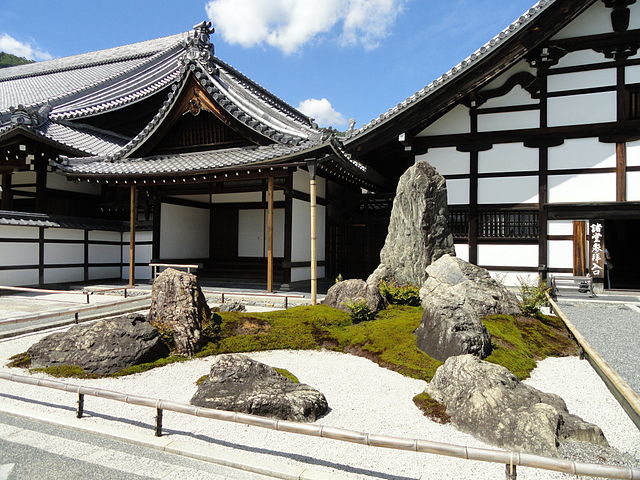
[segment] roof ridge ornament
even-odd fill
[[[186,52],[180,59],[183,64],[193,61],[197,61],[210,73],[215,74],[217,69],[211,64],[211,60],[214,54],[214,47],[210,39],[210,35],[215,32],[215,28],[212,28],[212,23],[209,21],[203,21],[193,27],[193,31],[189,33],[184,42]]]
[[[10,120],[12,124],[37,127],[41,126],[49,120],[49,114],[51,110],[51,107],[48,103],[37,108],[35,107],[26,107],[21,104],[16,107],[12,106],[10,108]]]

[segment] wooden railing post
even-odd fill
[[[130,229],[129,262],[129,285],[135,285],[135,247],[136,225],[136,213],[137,209],[136,200],[136,187],[134,183],[130,187]]]

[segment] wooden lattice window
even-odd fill
[[[629,108],[629,113],[630,119],[636,120],[640,118],[640,86],[629,92],[630,101]]]
[[[485,212],[480,212],[478,222],[478,238],[485,239],[497,238],[514,239],[533,239],[538,238],[539,231],[538,222],[538,211],[487,211]]]
[[[468,212],[464,211],[449,211],[449,227],[454,238],[468,238]]]

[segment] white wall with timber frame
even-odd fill
[[[640,141],[621,141],[614,138],[618,122],[625,119],[623,112],[629,107],[629,88],[640,93],[640,53],[616,62],[591,49],[594,43],[585,42],[586,48],[574,43],[571,50],[548,67],[539,61],[535,69],[524,59],[476,92],[477,102],[459,103],[415,136],[427,153],[416,155],[415,161],[429,161],[447,180],[448,200],[452,210],[464,209],[481,224],[484,212],[535,212],[540,222],[537,238],[490,238],[482,235],[482,224],[475,229],[470,221],[468,239],[456,238],[456,251],[463,258],[483,266],[512,284],[519,275],[534,276],[541,267],[554,274],[570,274],[573,267],[573,220],[582,221],[586,213],[576,212],[574,219],[548,220],[548,213],[567,205],[605,204],[612,210],[621,203],[640,201]],[[611,12],[602,2],[597,2],[551,39],[551,44],[602,34],[613,35]],[[537,77],[539,91],[533,95],[514,79],[516,74]],[[640,29],[640,2],[629,6],[631,13],[629,30]]]

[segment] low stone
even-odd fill
[[[191,404],[203,407],[246,413],[286,420],[311,422],[328,412],[329,407],[323,394],[308,385],[296,383],[280,374],[271,367],[240,354],[223,354],[215,357],[209,375],[199,386],[197,391],[191,400]]]
[[[521,382],[506,368],[484,361],[472,355],[464,355],[449,358],[436,372],[426,391],[433,398],[444,405],[453,425],[465,432],[469,433],[482,440],[507,449],[550,456],[559,456],[558,446],[564,442],[580,441],[605,446],[609,445],[600,428],[568,412],[565,402],[557,395],[542,392]]]
[[[377,312],[387,307],[386,301],[380,294],[378,288],[371,287],[364,281],[360,279],[350,279],[341,281],[335,284],[329,289],[325,298],[322,303],[328,306],[345,311],[350,311],[347,305],[361,302],[366,304],[372,312]]]
[[[167,355],[170,351],[162,341],[157,330],[148,323],[142,315],[128,315],[116,318],[100,320],[90,325],[73,326],[69,330],[49,335],[30,347],[27,352],[31,358],[31,367],[38,368],[65,365],[76,365],[81,367],[88,373],[99,375],[109,375],[130,366],[154,361]]]
[[[427,266],[445,254],[455,255],[454,243],[448,224],[448,214],[446,181],[427,161],[418,161],[400,177],[394,198],[386,240],[380,254],[380,267],[366,280],[369,286],[377,289],[380,279],[402,285],[410,284],[421,285],[427,277],[425,270]]]
[[[416,332],[418,347],[433,358],[443,361],[450,357],[469,353],[484,358],[491,353],[491,343],[490,336],[480,319],[485,316],[495,314],[517,314],[519,310],[517,297],[491,277],[488,271],[467,262],[459,258],[448,255],[444,255],[427,268],[428,279],[424,283],[419,293],[424,311],[422,321]]]
[[[236,301],[232,302],[229,302],[223,303],[218,307],[217,307],[219,312],[245,312],[246,310],[246,306],[239,302],[234,302]]]
[[[204,339],[202,335],[202,322],[211,317],[211,312],[195,275],[169,268],[161,273],[153,282],[152,291],[152,302],[147,319],[154,326],[161,330],[169,329],[172,333],[174,344],[174,350],[176,354],[189,356],[195,354],[202,345]]]

